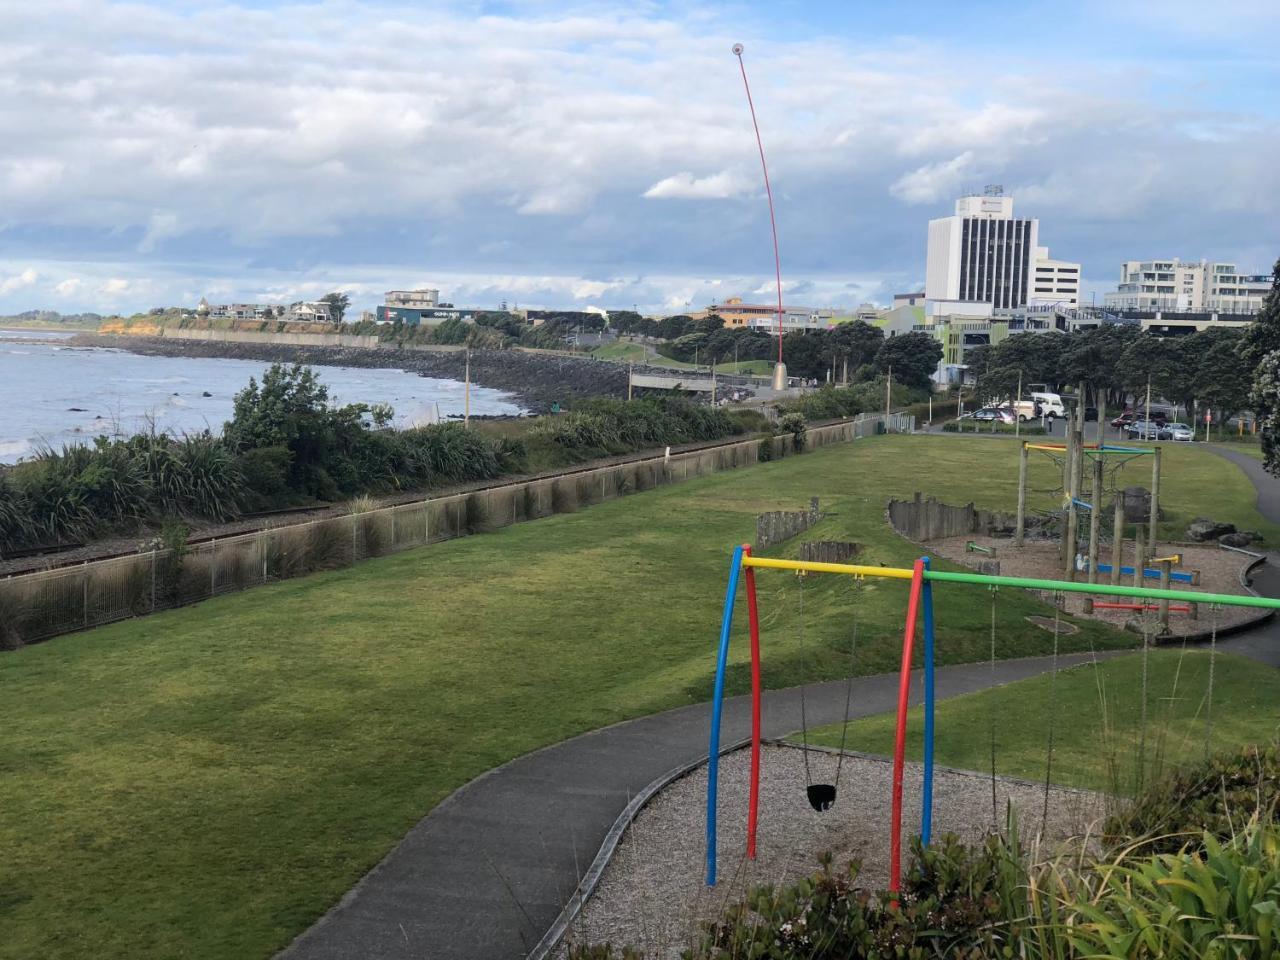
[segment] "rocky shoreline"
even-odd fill
[[[67,342],[73,346],[114,348],[141,355],[177,357],[188,356],[351,367],[397,369],[429,377],[463,381],[467,361],[463,350],[372,349],[348,347],[166,339],[161,337],[81,334]],[[621,364],[591,358],[514,350],[471,350],[470,375],[475,384],[508,392],[532,413],[544,413],[554,404],[586,396],[626,396],[628,377],[627,368]]]

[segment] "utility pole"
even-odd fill
[[[633,393],[633,372],[634,362],[629,360],[628,367],[628,383],[627,400],[631,402]]]
[[[885,407],[886,423],[886,429],[888,429],[888,416],[890,415],[891,403],[892,365],[888,366],[888,373],[886,383],[886,403]]]
[[[470,352],[468,346],[465,355],[464,397],[464,428],[469,427],[470,393],[470,383],[469,368]]]

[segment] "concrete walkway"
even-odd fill
[[[520,960],[557,918],[614,822],[634,794],[671,769],[707,755],[709,705],[697,704],[598,730],[517,759],[467,784],[420,821],[399,845],[336,906],[280,956],[289,960],[370,960],[422,958],[433,960]],[[936,688],[940,698],[954,696],[1041,674],[1052,667],[1047,657],[997,662],[993,679],[990,663],[939,668]],[[796,688],[769,692],[763,698],[764,734],[770,737],[784,736],[800,728],[800,697]],[[865,716],[895,709],[897,675],[880,675],[854,680],[852,716]],[[842,680],[807,687],[806,708],[810,726],[838,722],[844,715],[846,687]],[[750,700],[740,697],[726,701],[722,735],[726,745],[750,736]],[[1061,657],[1061,666],[1086,661],[1088,654]],[[709,643],[708,678],[713,667]]]
[[[709,705],[696,704],[598,730],[513,760],[460,788],[419,822],[390,854],[318,922],[280,955],[285,960],[410,960],[520,960],[537,943],[569,899],[613,823],[634,795],[663,774],[707,755]],[[942,667],[937,673],[938,697],[950,697],[1041,674],[1052,667],[1048,658],[1032,658],[985,664]],[[1219,642],[1219,648],[1280,667],[1280,626],[1273,622]],[[851,715],[859,717],[893,710],[896,700],[896,675],[881,675],[854,680]],[[799,690],[768,691],[763,706],[765,736],[782,736],[800,728]],[[807,711],[810,725],[838,722],[845,713],[845,683],[838,681],[807,687]],[[1258,508],[1268,518],[1280,523],[1280,483],[1267,475],[1256,460],[1232,451],[1213,451],[1241,465],[1258,490]],[[749,736],[749,701],[737,697],[726,702],[722,743],[731,744]],[[1270,563],[1261,569],[1253,584],[1263,595],[1280,596],[1280,573]],[[1083,662],[1089,655],[1062,656],[1061,666]],[[708,638],[708,694],[714,650]],[[919,676],[912,697],[918,702]]]

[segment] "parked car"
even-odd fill
[[[1002,423],[1013,423],[1015,418],[1012,411],[1004,408],[988,407],[984,407],[975,412],[972,416],[976,420],[984,422],[998,421]]]
[[[1131,410],[1127,410],[1122,413],[1110,421],[1111,427],[1122,428],[1127,427],[1135,420],[1135,414]]]
[[[1195,440],[1195,432],[1191,426],[1181,423],[1167,423],[1159,430],[1159,438],[1177,441],[1190,442]]]
[[[1154,419],[1150,421],[1144,420],[1134,420],[1126,429],[1126,434],[1129,439],[1152,440],[1160,440],[1161,425]]]

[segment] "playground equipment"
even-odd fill
[[[706,883],[715,886],[717,870],[717,808],[721,718],[733,616],[740,575],[745,568],[751,660],[752,735],[747,824],[747,858],[755,858],[758,815],[761,736],[761,668],[759,623],[755,570],[768,569],[906,581],[910,582],[901,657],[893,761],[890,824],[890,891],[898,892],[901,878],[901,833],[906,734],[913,653],[918,620],[923,620],[923,753],[921,839],[927,846],[931,836],[933,806],[935,629],[932,587],[934,583],[972,584],[997,589],[1003,586],[1059,593],[1079,593],[1139,599],[1144,606],[1149,601],[1178,602],[1280,609],[1280,600],[1253,596],[1197,593],[1168,589],[932,570],[927,557],[918,559],[911,569],[754,557],[748,544],[733,550],[719,638],[710,729],[706,818]],[[836,797],[836,786],[808,783],[805,788],[815,809],[828,810]],[[1212,660],[1206,725],[1212,724]],[[994,670],[995,616],[992,593],[992,661]],[[1055,681],[1058,631],[1055,627],[1053,675]],[[1052,725],[1047,756],[1047,769],[1052,763]],[[992,785],[994,797],[995,771],[993,737]],[[1216,620],[1211,649],[1216,651]],[[1146,700],[1144,690],[1143,705],[1144,737]],[[1049,775],[1046,771],[1046,809]],[[831,787],[815,793],[814,787]],[[849,707],[846,699],[846,728]]]
[[[991,556],[996,556],[996,549],[992,547],[988,547],[980,545],[971,540],[966,542],[965,546],[966,552],[979,552]]]
[[[1169,575],[1171,580],[1192,585],[1198,585],[1200,581],[1200,573],[1197,569],[1188,571],[1171,571]],[[1143,579],[1160,580],[1163,575],[1161,569],[1143,566]],[[1123,565],[1119,569],[1120,575],[1133,577],[1136,567]],[[1111,573],[1114,565],[1099,562],[1096,569],[1100,573]],[[1088,561],[1083,559],[1078,568],[1084,570],[1088,568]],[[1162,560],[1152,560],[1151,562],[1158,563]]]
[[[1089,613],[1094,610],[1109,609],[1140,611],[1158,611],[1162,609],[1161,604],[1147,604],[1121,603],[1094,601],[1086,598],[1084,612]],[[1165,609],[1171,612],[1194,614],[1195,610],[1195,604],[1187,604],[1185,605],[1168,605]]]
[[[1150,508],[1147,520],[1147,542],[1154,546],[1157,530],[1161,458],[1160,448],[1107,444],[1103,439],[1104,410],[1098,412],[1098,443],[1084,443],[1084,411],[1085,383],[1080,383],[1081,402],[1068,420],[1066,444],[1023,442],[1020,452],[1015,547],[1023,547],[1026,524],[1029,452],[1034,450],[1052,459],[1061,468],[1062,484],[1054,489],[1039,492],[1061,494],[1063,533],[1060,554],[1066,579],[1074,579],[1077,545],[1085,536],[1077,524],[1087,515],[1089,552],[1088,581],[1097,580],[1097,557],[1102,523],[1101,508],[1105,476],[1110,473],[1115,511],[1112,527],[1113,553],[1112,564],[1118,566],[1124,519],[1120,498],[1116,494],[1115,478],[1126,463],[1140,456],[1153,457]],[[1084,499],[1084,466],[1090,464],[1091,497]],[[1112,584],[1118,582],[1118,571],[1112,575]]]

